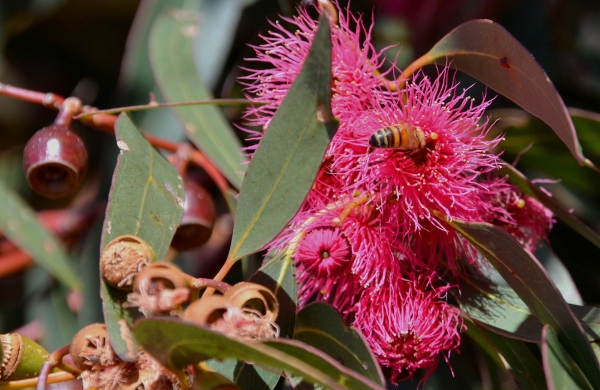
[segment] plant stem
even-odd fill
[[[232,267],[236,262],[237,261],[233,258],[227,258],[227,259],[217,274],[213,279],[214,281],[218,282],[222,281],[224,277],[225,277]],[[207,288],[201,299],[213,295],[215,289],[213,288]]]
[[[139,111],[170,107],[178,107],[196,105],[239,105],[260,104],[260,102],[256,102],[245,99],[208,99],[206,100],[194,100],[182,102],[172,102],[164,103],[152,102],[142,105],[137,105],[101,110],[90,110],[76,115],[73,119],[77,120],[101,114],[114,114],[126,111],[130,112],[133,111]]]
[[[36,385],[38,381],[38,377],[33,378],[14,381],[5,381],[7,382],[0,381],[0,389],[23,389],[32,387]],[[56,372],[48,375],[46,382],[47,384],[51,384],[69,381],[77,379],[75,376],[70,373],[66,372]]]
[[[400,76],[396,81],[398,89],[402,89],[409,78],[419,69],[427,65],[434,63],[434,58],[427,53],[422,56],[414,61],[402,72]]]
[[[88,106],[84,106],[77,112],[73,112],[73,119],[78,119],[86,125],[97,130],[112,134],[114,134],[114,126],[117,120],[117,116],[105,113],[113,111],[118,112],[129,108],[127,107],[111,110],[100,111],[96,108]],[[63,97],[50,93],[43,93],[20,88],[0,83],[0,95],[3,95],[30,102],[39,104],[53,109],[60,110],[65,100]],[[198,150],[192,149],[190,152],[190,160],[205,170],[218,187],[225,197],[230,188],[228,182],[215,165]],[[148,142],[155,147],[175,153],[183,143],[175,143],[155,136],[147,133],[143,133]],[[202,103],[203,104],[220,104],[220,100],[209,100],[188,102],[166,103],[153,103],[143,106],[131,106],[134,107],[161,107],[178,106]],[[225,99],[222,104],[245,104],[250,102],[247,99]]]

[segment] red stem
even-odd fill
[[[3,95],[38,104],[58,110],[62,105],[65,99],[52,93],[42,93],[24,89],[0,83],[0,95]]]
[[[53,109],[60,110],[65,100],[63,97],[50,93],[42,93],[16,87],[0,83],[0,95],[4,95],[42,105]],[[218,169],[200,151],[193,149],[190,154],[190,160],[205,170],[215,183],[224,196],[230,188],[228,182]],[[118,117],[114,115],[104,114],[97,114],[79,118],[81,122],[90,127],[104,132],[114,134],[114,126]],[[181,143],[175,143],[143,132],[146,139],[155,147],[172,152],[176,152]],[[96,108],[85,106],[78,112],[72,112],[73,115],[92,112],[96,110]]]

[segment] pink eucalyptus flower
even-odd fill
[[[551,211],[535,199],[522,193],[516,186],[506,183],[501,190],[493,193],[483,193],[482,198],[486,203],[496,207],[490,208],[489,212],[485,217],[485,221],[494,224],[509,233],[527,249],[534,254],[540,241],[545,240],[554,223],[553,214]]]
[[[411,377],[421,367],[428,375],[436,368],[441,354],[446,359],[458,346],[463,325],[458,310],[444,301],[448,286],[434,287],[435,274],[445,269],[460,273],[462,260],[477,267],[477,250],[435,214],[471,222],[485,222],[492,216],[502,215],[506,223],[517,221],[518,215],[495,200],[508,186],[503,179],[487,180],[488,173],[502,166],[496,148],[501,138],[488,139],[489,124],[482,119],[489,104],[485,99],[478,103],[456,84],[447,66],[438,70],[438,76],[432,79],[419,72],[405,85],[398,84],[394,90],[379,72],[381,62],[370,41],[370,34],[358,18],[347,13],[340,15],[339,26],[332,26],[332,111],[339,121],[339,127],[329,146],[317,178],[301,209],[288,226],[267,248],[274,252],[288,249],[296,262],[300,307],[312,300],[329,302],[364,332],[381,363],[391,369],[393,381]],[[246,116],[249,126],[259,126],[268,132],[268,124],[301,69],[317,26],[304,9],[299,16],[285,21],[298,31],[291,33],[278,23],[265,38],[266,43],[255,48],[258,61],[269,64],[272,68],[254,71],[244,78],[249,98],[268,103],[249,109]],[[385,127],[402,128],[415,142],[409,150],[373,148],[368,143],[374,133]],[[255,131],[252,136],[259,140],[263,131]],[[388,74],[399,73],[393,66]],[[424,270],[418,276],[414,269]],[[407,281],[401,275],[411,275]]]
[[[450,269],[455,270],[455,262],[466,248],[468,252],[472,252],[456,233],[433,214],[437,212],[451,218],[471,222],[480,221],[492,206],[482,200],[481,193],[495,193],[500,182],[480,182],[481,175],[500,167],[501,163],[494,150],[501,139],[486,140],[489,126],[479,123],[489,102],[478,104],[463,91],[457,93],[458,85],[449,77],[449,68],[443,68],[433,81],[419,72],[401,91],[390,91],[384,88],[371,92],[372,100],[369,106],[363,109],[358,119],[343,126],[344,111],[340,113],[340,127],[327,153],[334,157],[329,169],[340,177],[346,177],[346,191],[370,195],[370,201],[380,210],[382,223],[395,230],[406,247],[415,252],[420,266],[437,269],[442,254],[447,258]],[[381,148],[369,148],[369,140],[376,130],[391,126],[406,130],[410,134],[417,131],[422,133],[426,144],[411,151]],[[355,118],[359,107],[355,107],[352,114]],[[473,264],[476,260],[471,257],[466,260]]]
[[[392,280],[394,276],[391,272],[389,283],[380,289],[371,288],[365,291],[359,303],[353,325],[361,330],[382,366],[390,368],[392,372],[391,379],[393,383],[410,378],[420,369],[425,369],[425,378],[435,370],[441,354],[447,362],[451,352],[457,349],[460,343],[460,333],[464,328],[459,309],[446,303],[445,298],[450,286],[435,287],[433,283],[434,277],[423,274],[418,275],[411,273],[408,279]]]
[[[299,241],[294,256],[297,269],[297,279],[300,285],[299,298],[299,307],[302,307],[311,300],[317,300],[332,303],[340,310],[351,308],[355,303],[354,299],[360,286],[349,272],[352,255],[352,251],[348,239],[340,229],[327,226],[314,227],[310,226],[299,235],[303,235]]]
[[[295,32],[285,27],[278,21],[272,24],[274,29],[262,37],[266,43],[255,47],[256,57],[247,60],[267,63],[272,66],[267,69],[250,70],[250,74],[241,78],[250,99],[266,102],[250,109],[246,113],[245,118],[249,126],[266,128],[269,121],[273,116],[299,72],[308,53],[318,26],[317,22],[310,17],[306,9],[299,9],[299,15],[292,18],[282,18]],[[365,101],[368,91],[378,83],[377,69],[382,61],[370,41],[371,31],[365,29],[360,17],[354,17],[348,10],[347,14],[339,13],[339,25],[334,25],[331,30],[332,50],[333,113],[337,116],[336,107],[350,105],[355,101]],[[262,132],[247,130],[251,135],[251,139],[260,139]],[[357,25],[353,30],[351,23]],[[247,149],[252,151],[253,147]]]

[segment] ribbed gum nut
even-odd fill
[[[275,321],[278,315],[278,307],[279,305],[275,296],[269,289],[261,285],[249,282],[242,282],[233,286],[226,291],[223,297],[227,300],[228,305],[237,307],[241,309],[250,309],[262,314],[263,318],[268,321]]]
[[[4,334],[0,335],[0,342],[2,346],[2,353],[0,365],[0,381],[9,381],[31,378],[38,376],[43,364],[48,360],[49,354],[45,349],[31,339],[16,333]]]
[[[142,268],[155,260],[154,252],[148,244],[140,238],[132,235],[124,235],[116,238],[109,242],[101,253],[100,262],[100,271],[102,276],[106,282],[113,286],[127,291],[131,290],[134,278]]]
[[[170,289],[183,288],[187,287],[187,285],[181,270],[173,264],[164,262],[153,262],[142,269],[134,279],[133,287],[133,291],[139,293],[141,289],[146,290],[157,283],[161,283],[166,288]]]
[[[209,192],[201,186],[192,180],[186,178],[184,181],[185,191],[184,214],[170,246],[179,251],[183,251],[195,248],[201,246],[210,238],[213,229],[216,212],[215,204]]]
[[[222,318],[228,309],[227,306],[228,301],[222,296],[218,295],[214,295],[203,299],[199,299],[191,303],[184,312],[183,319],[197,324],[209,326]]]
[[[87,151],[82,139],[63,125],[54,124],[40,130],[30,138],[24,149],[24,170],[30,187],[38,193],[48,198],[61,198],[74,193],[81,183],[87,167],[88,157]]]
[[[96,365],[105,365],[115,363],[116,357],[110,346],[108,339],[108,334],[105,325],[101,323],[95,324],[91,324],[81,329],[73,338],[70,347],[69,353],[75,366],[82,370],[87,370]]]

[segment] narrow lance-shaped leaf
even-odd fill
[[[531,343],[537,343],[541,341],[541,337],[543,325],[536,317],[532,315],[530,310],[511,287],[495,285],[478,277],[469,277],[468,281],[464,280],[460,287],[460,294],[456,294],[455,297],[464,313],[479,325],[492,332],[502,336]],[[589,341],[600,341],[600,309],[594,307],[569,304],[570,308],[581,323]]]
[[[365,339],[359,331],[352,327],[346,327],[340,315],[334,307],[324,303],[317,302],[308,305],[298,313],[294,338],[321,350],[334,358],[343,365],[383,387],[385,383],[382,372],[373,354],[369,348]]]
[[[492,284],[492,282],[475,277],[469,277],[468,280],[463,280],[460,287],[460,294],[454,295],[464,313],[468,314],[471,319],[492,332],[508,337],[532,343],[540,342],[542,324],[536,317],[532,315],[530,310],[511,287]]]
[[[497,353],[500,353],[510,368],[512,374],[522,390],[539,390],[546,389],[544,373],[543,369],[539,361],[533,354],[524,342],[499,335],[482,328],[478,327],[475,323],[467,322],[467,333],[488,352],[490,345],[496,353],[492,357],[498,363],[498,357]]]
[[[265,342],[255,342],[241,341],[193,324],[179,322],[174,319],[144,319],[136,323],[134,330],[136,336],[145,349],[161,363],[174,370],[178,370],[190,364],[196,364],[210,357],[221,359],[231,358],[252,362],[271,369],[284,370],[292,375],[303,377],[307,381],[329,389],[383,389],[381,387],[341,365],[332,358],[310,346],[289,340],[281,340]]]
[[[549,325],[543,327],[542,336],[542,357],[546,379],[549,389],[555,390],[564,389],[587,389],[591,390],[592,388],[570,356],[561,345],[556,334]]]
[[[213,98],[198,76],[194,62],[193,47],[194,38],[198,30],[199,15],[191,11],[172,9],[157,19],[150,34],[150,60],[155,78],[161,92],[168,101],[173,102],[196,100],[207,100]],[[245,167],[242,163],[244,159],[239,152],[241,145],[233,130],[218,107],[205,105],[188,107],[174,107],[173,110],[188,137],[221,171],[224,175],[236,188],[240,188]]]
[[[184,191],[182,181],[173,166],[164,159],[145,139],[136,128],[127,115],[121,114],[115,126],[117,145],[121,149],[114,174],[103,228],[101,248],[105,247],[112,239],[124,235],[132,235],[141,238],[151,246],[157,258],[162,259],[166,253],[183,214]],[[130,361],[135,358],[135,340],[131,339],[127,333],[127,326],[131,326],[133,314],[121,308],[127,297],[124,293],[109,286],[104,281],[101,290],[106,325],[113,348],[122,359]]]
[[[594,166],[591,162],[583,156],[573,123],[559,94],[543,70],[530,53],[509,33],[501,26],[489,20],[473,20],[458,26],[439,41],[426,55],[431,60],[441,64],[449,63],[453,67],[472,76],[513,101],[527,111],[543,120],[550,126],[567,146],[577,161],[582,165]]]
[[[237,259],[259,250],[278,234],[297,212],[311,188],[330,140],[337,127],[337,123],[332,117],[330,105],[331,79],[331,42],[329,22],[324,13],[320,18],[318,28],[308,55],[300,72],[270,123],[252,159],[245,177],[239,200],[229,258]]]
[[[549,278],[546,272],[536,258],[511,236],[502,230],[490,224],[484,223],[468,223],[456,220],[446,221],[472,244],[487,259],[527,305],[535,316],[539,318],[543,323],[548,324],[555,330],[562,345],[581,369],[594,388],[600,388],[600,371],[597,360],[580,324],[558,290]]]
[[[0,230],[9,240],[26,253],[41,267],[68,287],[72,289],[77,289],[79,284],[73,265],[69,262],[68,256],[59,240],[50,232],[43,227],[37,220],[34,212],[17,194],[12,191],[0,180],[0,197],[2,204],[0,208]]]

